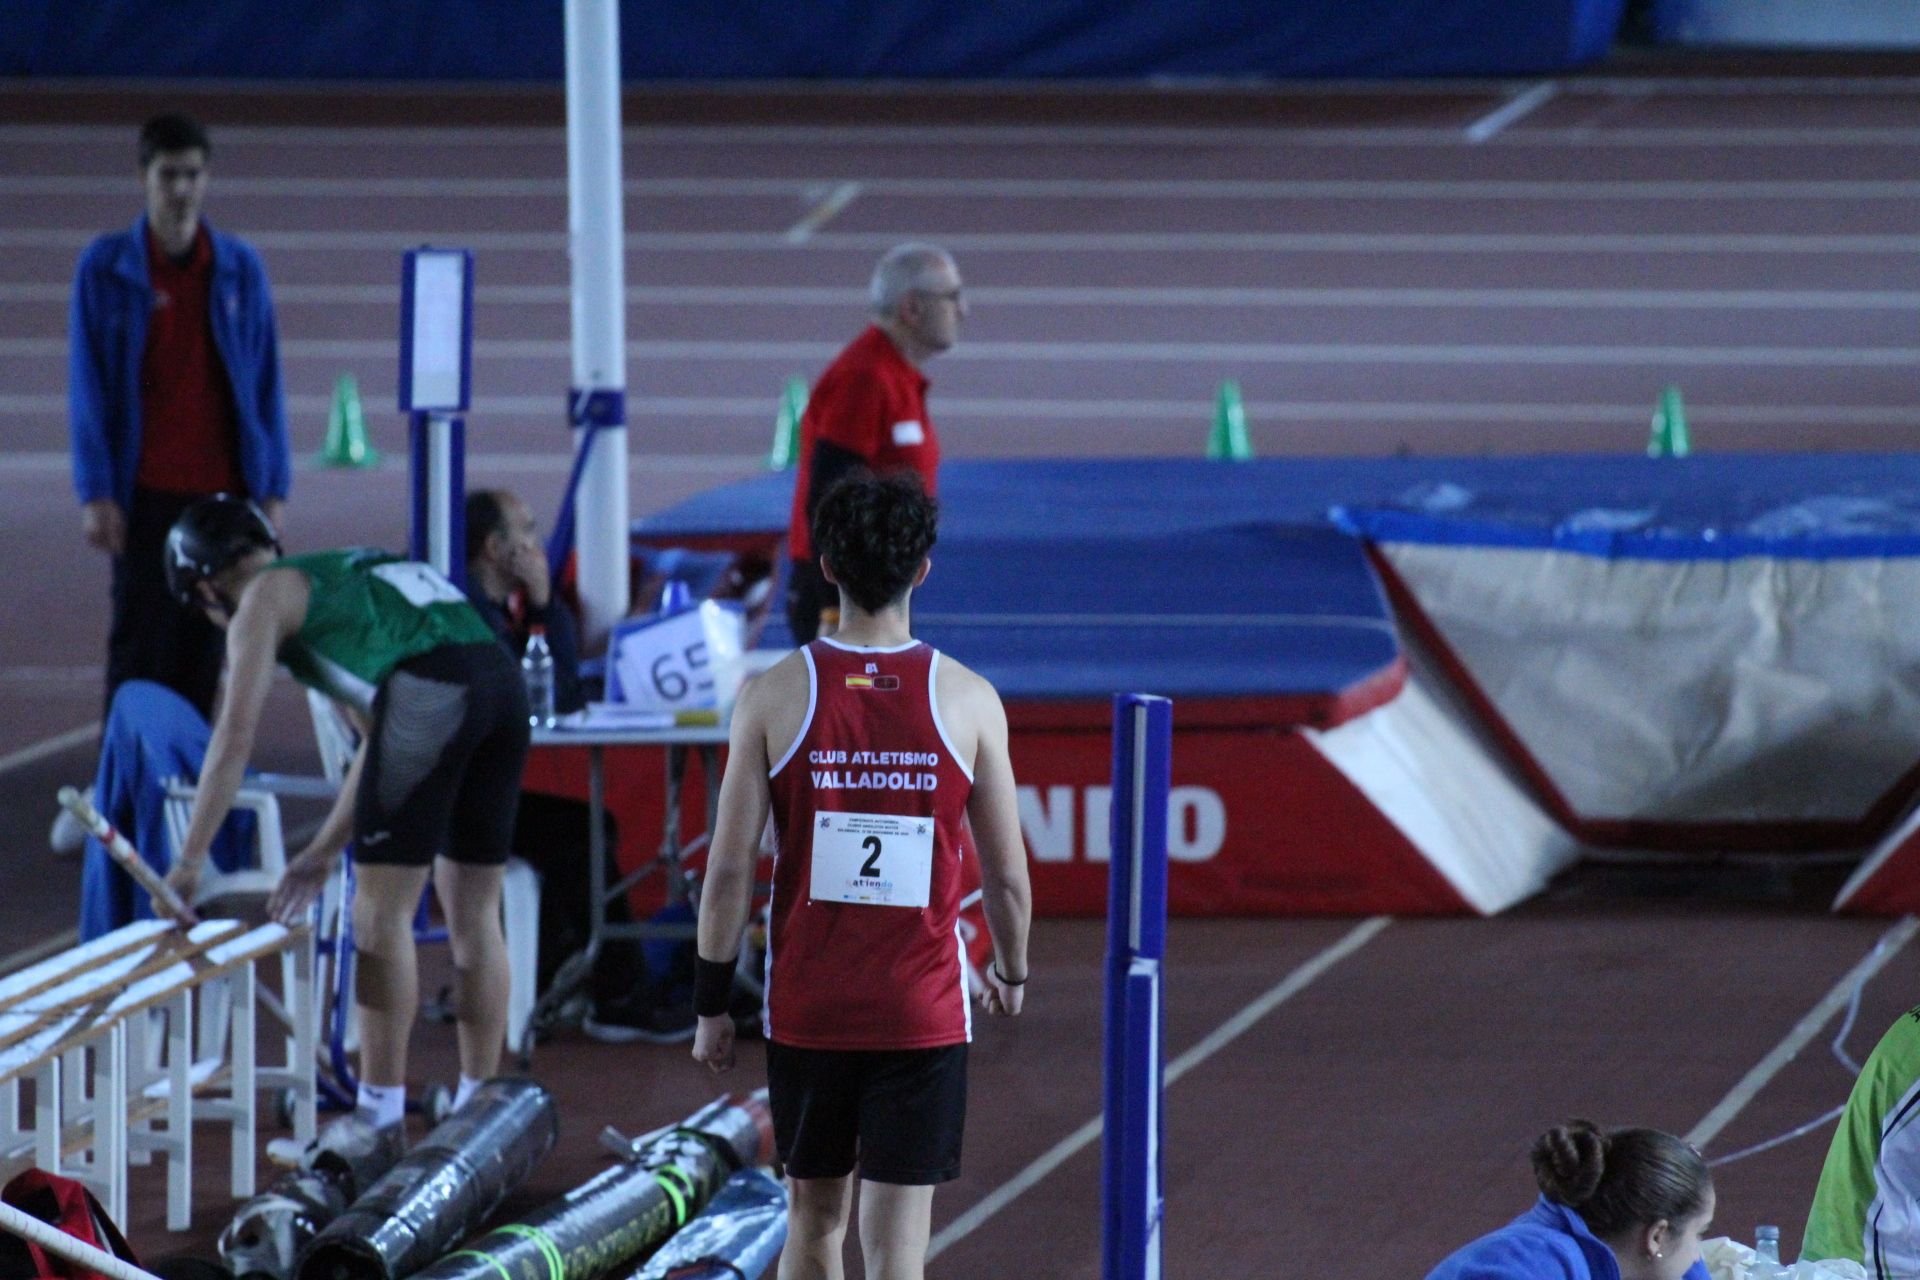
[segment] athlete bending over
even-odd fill
[[[190,902],[210,845],[239,787],[278,660],[300,681],[334,698],[364,731],[338,800],[307,848],[290,862],[269,907],[289,924],[304,918],[351,834],[356,844],[355,996],[360,1028],[359,1112],[376,1127],[397,1129],[403,1117],[408,1040],[418,1004],[412,920],[430,871],[447,918],[456,971],[455,1000],[461,1078],[455,1106],[498,1069],[507,1017],[508,972],[500,913],[501,884],[529,736],[527,701],[517,665],[457,587],[428,566],[364,548],[282,557],[272,528],[254,504],[223,495],[196,501],[173,526],[165,549],[168,587],[226,631],[227,691],[205,757],[187,834],[168,880]]]

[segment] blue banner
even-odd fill
[[[1596,60],[1607,52],[1625,0],[1224,0],[1198,5],[1181,0],[1032,0],[1025,4],[959,5],[933,0],[829,0],[798,4],[761,0],[692,0],[682,4],[621,3],[622,70],[628,80],[745,79],[1250,77],[1255,78],[1521,75],[1557,71]],[[8,76],[311,79],[560,81],[564,70],[561,5],[500,0],[0,0],[0,73]]]

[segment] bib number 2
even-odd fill
[[[853,904],[923,908],[929,905],[934,823],[931,818],[831,812],[820,812],[813,817],[810,897]]]

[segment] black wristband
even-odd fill
[[[992,966],[992,971],[994,975],[1002,984],[1012,987],[1024,986],[1028,982],[1027,978],[1015,981],[1008,978],[998,969],[996,961]]]
[[[725,1015],[729,1010],[737,960],[713,961],[696,954],[694,1010],[699,1017],[715,1017]]]

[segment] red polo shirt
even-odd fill
[[[211,238],[203,226],[184,263],[175,263],[148,232],[148,265],[153,296],[142,363],[141,386],[141,450],[135,481],[139,487],[180,494],[246,493],[238,457],[238,427],[230,382],[214,345],[210,317],[213,269]]]
[[[798,471],[790,517],[789,554],[795,560],[813,559],[807,504],[815,442],[826,441],[857,455],[878,475],[911,469],[919,474],[928,493],[935,494],[940,450],[934,427],[925,410],[928,381],[878,326],[870,326],[829,365],[810,394],[800,431]]]

